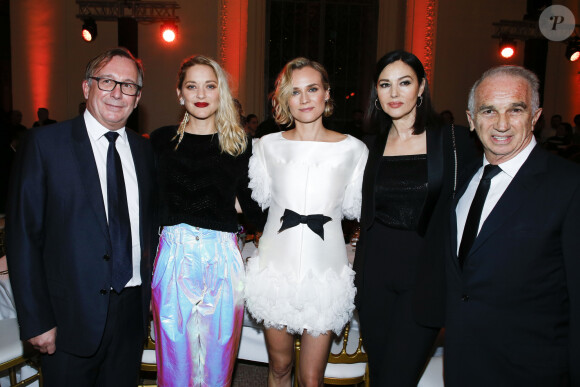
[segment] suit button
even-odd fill
[[[468,302],[469,300],[469,296],[467,295],[462,295],[461,300],[464,302]]]
[[[195,237],[196,241],[199,241],[199,236],[197,236]]]
[[[103,258],[105,261],[109,261],[110,260],[110,256],[109,254],[105,254],[103,257]]]
[[[105,289],[101,289],[100,292],[101,295],[105,295],[107,294],[107,290]]]

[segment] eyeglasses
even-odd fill
[[[103,91],[113,91],[117,85],[120,85],[120,89],[123,94],[130,96],[136,96],[143,87],[134,83],[124,82],[119,82],[112,79],[96,77],[91,77],[89,78],[97,81],[98,88]]]

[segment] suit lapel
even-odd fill
[[[441,192],[444,170],[443,134],[442,128],[434,128],[426,130],[427,165],[427,171],[428,181],[427,188],[428,192],[423,207],[417,230],[420,235],[424,235],[425,233],[438,198]]]
[[[377,135],[373,142],[370,150],[366,168],[365,169],[365,174],[363,186],[363,192],[364,198],[363,202],[365,206],[363,210],[365,215],[364,218],[366,221],[362,226],[367,229],[371,227],[375,217],[374,211],[375,207],[375,189],[378,171],[378,165],[381,161],[386,143],[388,133]]]
[[[475,174],[481,166],[483,160],[479,159],[470,164],[466,169],[464,174],[465,178],[461,180],[461,184],[458,188],[457,193],[453,199],[449,218],[449,222],[451,254],[452,261],[457,270],[461,271],[459,265],[457,253],[458,248],[457,241],[457,225],[456,208],[459,201],[465,192]]]
[[[529,192],[534,189],[541,180],[540,174],[545,173],[546,169],[546,155],[538,145],[533,150],[503,194],[500,199],[483,224],[481,229],[473,245],[469,255],[477,251],[485,242],[502,224],[511,219],[523,204],[526,201],[521,199],[527,197]]]
[[[79,171],[80,179],[85,188],[91,208],[105,237],[105,240],[109,241],[108,226],[100,182],[94,155],[83,117],[79,116],[75,120],[72,126],[72,138],[75,143],[74,150],[79,167]]]
[[[141,220],[140,222],[140,243],[142,250],[144,245],[143,234],[144,236],[144,231],[142,228],[144,223],[142,220],[148,215],[143,213],[143,209],[147,207],[143,203],[147,200],[143,196],[149,191],[145,188],[148,180],[146,174],[147,169],[145,165],[145,159],[142,147],[139,143],[139,135],[135,133],[130,129],[126,129],[126,131],[136,172],[139,196],[139,215]]]

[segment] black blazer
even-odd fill
[[[569,373],[572,386],[580,386],[580,169],[577,165],[550,154],[537,145],[516,175],[484,223],[460,271],[458,263],[455,207],[473,175],[481,165],[481,159],[472,169],[455,199],[448,223],[448,255],[446,260],[448,281],[445,363],[446,386],[562,386]]]
[[[417,232],[425,238],[421,251],[413,304],[415,320],[423,325],[437,327],[442,326],[444,321],[445,289],[444,248],[441,227],[448,217],[444,207],[446,200],[452,196],[458,183],[457,178],[461,169],[476,156],[474,144],[466,127],[456,126],[444,126],[442,127],[428,128],[426,132],[427,142],[428,191],[420,219]],[[366,256],[379,252],[367,251],[365,241],[367,231],[373,226],[375,219],[375,187],[379,164],[385,149],[388,131],[368,140],[370,152],[364,175],[362,191],[361,230],[354,261],[355,283],[357,289],[356,304],[359,309],[364,293],[364,267]]]
[[[111,248],[103,198],[94,156],[83,116],[71,120],[31,130],[27,140],[18,150],[11,178],[7,214],[6,237],[8,263],[22,339],[27,340],[57,326],[56,347],[79,356],[91,356],[98,347],[105,327],[111,284],[112,261],[107,259]],[[139,191],[142,295],[144,334],[149,312],[151,269],[157,243],[156,196],[153,153],[149,141],[128,129],[127,134],[136,171]]]

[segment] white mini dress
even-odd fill
[[[362,178],[368,154],[365,144],[350,135],[338,142],[293,141],[285,139],[281,133],[274,133],[263,137],[254,143],[252,156],[249,163],[250,186],[253,198],[265,209],[269,208],[268,218],[256,254],[248,260],[245,287],[246,305],[251,315],[266,326],[280,329],[287,327],[288,332],[302,334],[303,330],[314,336],[331,330],[339,334],[352,315],[356,290],[354,286],[354,272],[349,265],[341,224],[341,218],[356,219],[360,218]],[[320,214],[332,218],[324,224],[324,239],[302,223],[280,232],[281,219],[286,209],[301,215]]]

